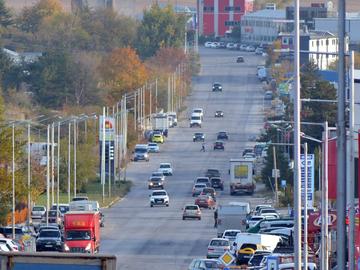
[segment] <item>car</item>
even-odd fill
[[[207,43],[206,41],[204,45],[206,48],[210,48],[213,42],[207,41]]]
[[[23,238],[25,235],[29,235],[28,231],[27,233],[24,226],[22,227],[15,227],[15,239],[12,240],[17,240],[21,242],[22,243]],[[8,226],[4,227],[0,227],[0,235],[1,233],[4,237],[5,238],[12,238],[12,233],[13,231],[11,226]]]
[[[134,150],[133,153],[133,161],[137,162],[137,161],[141,160],[145,160],[147,163],[149,160],[149,156],[148,145],[146,144],[140,144],[136,145]]]
[[[203,177],[197,177],[195,181],[195,184],[199,184],[202,183],[206,185],[208,187],[212,186],[210,185],[210,181],[209,177],[205,177],[207,176]]]
[[[273,100],[273,92],[271,91],[266,91],[264,95],[264,100],[268,100],[269,101]]]
[[[258,55],[262,55],[264,52],[262,48],[258,47],[257,49],[256,47],[255,54]]]
[[[268,204],[259,204],[258,206],[257,204],[254,210],[256,214],[259,214],[259,211],[263,208],[272,208],[272,205]]]
[[[230,250],[230,242],[228,239],[220,238],[215,238],[211,239],[208,245],[207,254],[207,258],[218,258],[225,253],[225,252]]]
[[[226,46],[225,42],[219,42],[219,47],[222,48],[226,48]]]
[[[148,151],[151,153],[158,153],[160,151],[159,147],[157,143],[151,142],[153,143],[148,143]]]
[[[210,195],[212,197],[215,202],[216,200],[216,196],[217,194],[214,188],[211,187],[207,187],[203,189],[200,195]]]
[[[193,259],[188,268],[188,270],[216,270],[223,269],[224,267],[220,261],[216,259]]]
[[[150,196],[150,207],[152,207],[156,205],[164,205],[167,207],[169,207],[169,197],[166,191],[164,190],[160,190],[162,191],[153,191],[151,195]]]
[[[278,269],[281,270],[288,270],[295,269],[295,263],[293,262],[291,263],[282,263],[278,265]],[[308,262],[308,270],[317,270],[318,268],[316,264],[311,262]],[[304,263],[300,263],[302,264],[302,269],[304,265]]]
[[[62,215],[62,216],[67,212],[69,211],[69,204],[59,204],[59,207],[58,208],[57,206],[57,204],[53,204],[50,210],[58,210],[56,209],[59,208],[58,209]]]
[[[254,152],[253,148],[245,148],[242,153],[242,156],[244,156],[249,153],[254,153]]]
[[[205,171],[205,176],[210,178],[215,177],[220,177],[221,175],[220,171],[217,169],[207,169],[206,173]]]
[[[198,127],[201,128],[202,122],[202,116],[200,114],[196,113],[192,113],[191,117],[190,118],[190,128],[194,127]]]
[[[164,143],[164,139],[163,135],[159,134],[153,134],[152,139],[151,139],[153,143],[162,143],[160,144]]]
[[[183,210],[183,214],[182,219],[184,220],[188,218],[197,218],[195,219],[201,220],[201,211],[198,205],[192,204],[188,204],[184,206]]]
[[[202,120],[204,116],[204,110],[201,108],[194,108],[192,112],[193,116],[195,114],[200,116]]]
[[[236,44],[229,42],[231,43],[227,43],[226,46],[227,49],[233,49],[235,45]]]
[[[218,110],[218,111],[215,112],[215,117],[217,118],[224,117],[224,115],[223,111]]]
[[[241,52],[242,51],[246,51],[247,45],[245,44],[241,44],[240,47]]]
[[[278,213],[277,214],[276,210],[270,209],[262,209],[260,213],[260,215],[265,217],[267,219],[270,217],[272,217],[276,219],[279,219],[280,217]]]
[[[73,197],[72,200],[73,201],[81,201],[88,200],[90,199],[86,196],[75,196],[77,197]]]
[[[236,60],[236,63],[243,63],[244,61],[244,57],[242,56],[238,56]]]
[[[151,177],[148,182],[148,189],[164,189],[164,182],[162,178],[160,177]]]
[[[193,142],[200,141],[204,142],[205,141],[205,137],[204,133],[200,132],[196,132],[195,134],[194,132],[193,138]]]
[[[217,136],[217,140],[227,140],[229,139],[228,136],[227,132],[223,131],[219,131],[221,132],[218,132]]]
[[[212,91],[214,92],[218,91],[222,92],[222,86],[219,82],[215,82],[214,84],[213,82]]]
[[[259,215],[270,214],[274,214],[278,215],[278,213],[274,208],[270,207],[265,207],[261,208],[258,212]]]
[[[251,216],[247,221],[247,228],[251,228],[255,226],[259,221],[265,219],[265,217],[263,216]]]
[[[1,243],[0,241],[0,252],[8,252],[12,251],[10,246],[9,246],[5,243]]]
[[[254,253],[250,258],[248,264],[249,266],[254,267],[264,266],[266,265],[262,265],[263,258],[268,256],[271,255],[271,252],[269,251],[258,250],[254,252]]]
[[[207,187],[207,185],[203,183],[197,183],[199,184],[194,184],[192,191],[192,196],[194,197],[200,194],[205,187]]]
[[[0,244],[2,244],[6,245],[9,250],[14,252],[18,252],[19,251],[19,247],[16,242],[9,238],[0,238]]]
[[[251,159],[257,158],[256,157],[255,153],[248,153],[244,155],[243,158],[248,159],[250,158]]]
[[[197,205],[201,208],[206,208],[215,209],[216,203],[212,197],[212,196],[204,194],[205,195],[201,195],[201,193],[195,200],[195,204]]]
[[[159,170],[161,172],[165,175],[168,176],[172,176],[173,174],[173,170],[171,164],[172,163],[160,163]]]
[[[41,205],[36,205],[32,207],[31,216],[32,219],[41,219],[42,217],[46,212],[46,207]]]
[[[47,212],[49,213],[43,216],[43,219],[46,223],[46,216],[48,216],[48,223],[55,224],[56,224],[61,227],[63,224],[62,216],[63,218],[63,216],[60,211],[55,210],[51,210]]]
[[[212,42],[212,45],[211,43],[210,48],[219,48],[220,46],[218,42]]]
[[[228,239],[231,243],[235,241],[236,239],[236,235],[239,233],[241,233],[241,230],[229,229],[231,230],[225,230],[222,235],[222,238]]]
[[[166,178],[162,171],[155,171],[154,173],[153,171],[149,179],[152,177],[159,177],[163,180],[161,181],[165,181]]]
[[[224,151],[224,143],[221,141],[216,141],[214,144],[213,150],[220,150]]]
[[[63,240],[61,236],[61,234],[59,230],[51,229],[43,229],[39,234],[36,240],[36,250],[37,252],[44,251],[55,251],[62,252],[63,250]]]
[[[246,47],[246,51],[249,52],[255,52],[255,47],[251,45],[250,45]]]
[[[224,190],[224,184],[221,178],[219,177],[212,177],[210,178],[211,186],[211,187],[215,188],[219,188],[220,190]]]

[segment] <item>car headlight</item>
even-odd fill
[[[87,251],[91,250],[91,243],[88,243],[86,247],[85,248],[86,252]]]
[[[66,251],[70,251],[70,249],[67,244],[64,244],[64,250]]]
[[[59,240],[57,240],[56,243],[56,245],[61,245],[61,241]]]
[[[151,186],[154,184],[151,182],[148,184]]]

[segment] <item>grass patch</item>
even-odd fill
[[[108,182],[105,186],[105,196],[103,202],[102,193],[102,185],[98,182],[89,182],[86,188],[86,193],[77,193],[77,196],[88,196],[90,200],[98,201],[101,207],[108,206],[112,202],[125,196],[130,190],[132,183],[131,181],[119,181],[114,184],[112,184],[111,189],[111,195],[109,198],[109,191]],[[47,201],[46,192],[45,194],[40,195],[36,201],[36,205],[46,205]],[[59,193],[59,203],[68,203],[68,193]],[[73,192],[69,198],[72,199],[73,197]],[[56,193],[54,199],[56,202]],[[51,196],[50,199],[51,202]]]

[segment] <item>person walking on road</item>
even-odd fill
[[[201,152],[205,152],[205,143],[202,143],[202,145]]]
[[[214,228],[217,228],[218,215],[218,211],[217,208],[214,212]]]

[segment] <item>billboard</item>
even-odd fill
[[[102,141],[103,139],[103,126],[105,123],[105,141],[114,141],[115,139],[115,118],[111,117],[106,117],[100,116],[99,121],[100,121],[99,126],[99,141]]]
[[[313,207],[314,205],[314,180],[315,182],[314,171],[315,158],[314,154],[308,154],[307,157],[307,206],[309,207]],[[302,154],[301,157],[301,196],[303,201],[305,200],[304,196],[305,184],[305,155]]]
[[[248,165],[241,164],[243,165],[235,165],[234,168],[234,175],[236,179],[247,178],[248,176]]]

